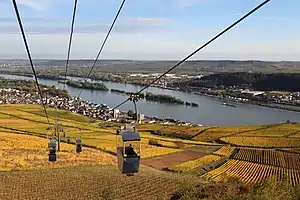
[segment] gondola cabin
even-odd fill
[[[70,136],[67,136],[67,144],[70,144],[71,142]]]
[[[141,139],[139,133],[134,129],[117,130],[116,142],[117,144],[117,150],[118,166],[120,171],[128,176],[133,176],[134,174],[139,172],[140,156],[140,143]]]
[[[51,162],[55,162],[56,160],[56,140],[57,139],[53,138],[49,140],[48,145],[49,155],[48,153],[49,157],[49,161]]]
[[[76,152],[79,153],[82,151],[82,142],[81,138],[76,138]]]

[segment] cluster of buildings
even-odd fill
[[[100,120],[107,121],[116,121],[124,123],[134,123],[135,120],[125,117],[119,117],[122,113],[117,109],[113,110],[104,104],[97,104],[87,101],[82,100],[81,98],[73,97],[66,98],[55,96],[57,97],[49,97],[40,99],[38,93],[31,94],[28,92],[15,89],[7,88],[9,89],[0,89],[0,104],[34,104],[39,105],[43,104],[49,107],[67,110],[74,113],[78,113],[88,117]],[[162,119],[155,117],[147,117],[140,113],[138,115],[138,122],[144,121],[145,123],[149,123],[172,124],[179,123],[179,121],[172,119]],[[182,122],[182,124],[187,126],[191,125],[190,123]]]
[[[268,92],[256,91],[244,90],[239,91],[243,94],[247,94],[250,97],[255,100],[259,100],[264,101],[269,103],[284,104],[299,106],[300,106],[300,92],[283,93],[277,92]]]
[[[58,97],[58,96],[54,97],[42,98],[42,102],[37,93],[33,95],[25,91],[21,91],[16,89],[7,89],[0,89],[0,104],[39,104],[43,103],[49,107],[63,109],[68,110],[74,113],[78,113],[93,118],[107,121],[113,119],[118,114],[118,110],[111,111],[109,107],[104,104],[97,104],[87,101],[85,101],[80,98],[75,97],[65,98]]]

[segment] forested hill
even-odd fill
[[[212,88],[216,86],[221,86],[227,87],[234,86],[253,89],[266,91],[273,90],[289,91],[291,92],[300,91],[300,74],[294,74],[280,73],[274,74],[252,73],[246,73],[242,72],[240,73],[223,73],[206,76],[200,79],[194,79],[190,81],[184,82],[180,82],[174,83],[174,86],[179,87],[205,87]]]
[[[218,60],[193,60],[191,61],[187,61],[172,71],[172,73],[181,74],[207,74],[207,75],[216,73],[237,72],[247,72],[252,71],[252,72],[275,73],[300,73],[300,61],[285,61],[277,62],[248,60],[250,61]],[[149,61],[127,60],[99,60],[96,64],[95,71],[118,73],[162,73],[179,62],[177,61]],[[55,69],[61,69],[64,73],[65,64],[65,60],[35,60],[35,64],[38,69],[45,68],[48,70],[55,67]],[[69,64],[70,70],[78,71],[79,70],[85,70],[93,64],[94,60],[71,60]],[[30,66],[27,60],[0,60],[0,64],[8,64],[24,66]]]

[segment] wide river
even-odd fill
[[[288,120],[296,121],[300,122],[300,113],[296,112],[276,109],[247,104],[236,104],[237,108],[222,105],[222,102],[213,98],[182,92],[151,87],[146,91],[158,94],[167,94],[172,95],[184,101],[194,102],[199,104],[198,108],[183,105],[165,104],[145,101],[145,100],[138,102],[138,110],[146,116],[156,116],[162,118],[172,118],[176,119],[204,125],[218,125],[222,126],[227,125],[252,125],[261,124],[282,123]],[[81,96],[84,99],[96,103],[103,103],[111,107],[118,105],[121,101],[125,100],[127,96],[120,94],[110,93],[112,92],[95,91],[87,89],[84,89]],[[134,92],[138,91],[142,87],[137,85],[106,82],[105,83],[109,89],[119,89]],[[40,79],[38,83],[49,85],[54,85],[62,88],[64,84],[58,84],[58,82],[54,80],[46,80]],[[20,76],[8,75],[0,75],[8,79],[16,79],[33,80],[33,78]],[[65,86],[71,96],[78,96],[80,89]],[[127,111],[130,109],[134,110],[131,101],[119,108],[123,111]],[[74,80],[78,80],[80,78],[68,77]]]

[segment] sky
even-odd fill
[[[164,60],[180,60],[220,32],[229,25],[263,1],[264,0],[127,0],[100,59]],[[266,60],[270,61],[293,60],[300,60],[300,0],[271,0],[268,4],[252,15],[240,24],[193,57],[192,60]],[[67,54],[67,48],[74,0],[17,0],[33,59],[65,59]],[[75,24],[74,37],[71,53],[71,59],[94,59],[121,3],[121,0],[78,0],[78,7]],[[24,46],[16,19],[11,0],[0,0],[0,58],[27,58]]]

